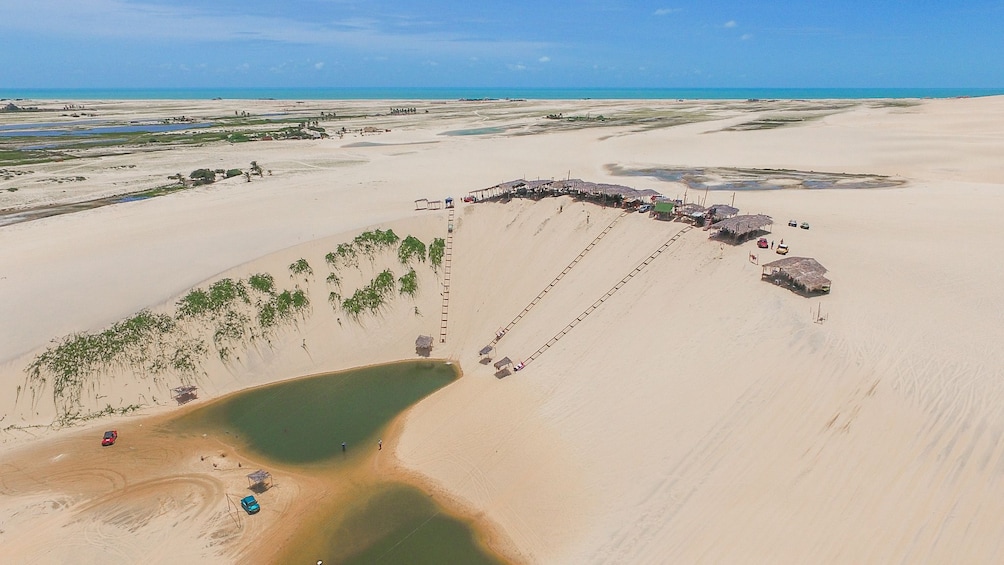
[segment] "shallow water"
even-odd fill
[[[192,412],[171,423],[168,427],[179,434],[228,434],[246,448],[281,465],[315,474],[331,484],[334,497],[316,492],[315,509],[310,516],[296,516],[299,530],[285,549],[281,563],[335,563],[436,564],[445,563],[496,564],[505,563],[477,542],[474,529],[465,521],[445,513],[426,493],[412,486],[390,481],[372,472],[374,457],[378,456],[377,441],[390,421],[423,398],[459,378],[457,366],[441,362],[413,361],[371,367],[292,380],[242,392]],[[268,490],[259,497],[263,506],[268,504]]]
[[[365,447],[371,450],[376,444],[378,431],[415,402],[459,378],[455,366],[437,362],[421,361],[377,366],[293,380],[250,390],[211,405],[184,418],[179,424],[194,429],[209,427],[235,433],[249,449],[277,462],[291,464],[338,463]],[[343,453],[340,445],[344,442],[347,447]]]
[[[307,540],[294,540],[281,561],[289,563],[315,563],[320,559],[326,564],[364,565],[375,563],[390,565],[438,565],[442,564],[503,565],[503,561],[482,549],[467,524],[446,514],[423,492],[413,487],[398,483],[386,483],[368,489],[343,506],[339,516],[330,518],[311,528],[311,534]]]

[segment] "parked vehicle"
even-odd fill
[[[790,221],[789,219],[788,226],[791,227],[797,227],[798,225],[797,221],[793,219],[791,219]]]
[[[757,247],[763,249],[769,248],[769,244],[766,238],[762,237],[757,240]]]
[[[241,507],[249,514],[254,514],[260,512],[260,506],[258,502],[254,496],[249,495],[241,500]]]
[[[808,222],[802,222],[800,226],[801,229],[805,229],[806,230],[810,229],[810,226]]]
[[[105,432],[101,442],[101,446],[110,446],[114,444],[117,439],[117,431],[115,430]]]
[[[776,253],[779,254],[784,255],[788,254],[789,249],[788,248],[787,244],[781,243],[776,248]]]
[[[639,213],[644,213],[648,212],[652,209],[651,205],[646,204],[639,207],[638,210]]]

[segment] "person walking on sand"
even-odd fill
[[[381,439],[379,440],[378,441],[378,450],[382,450],[382,439]]]
[[[341,444],[341,448],[344,453],[346,450],[346,442],[342,442]]]
[[[774,249],[775,243],[772,239],[771,244],[771,249]]]

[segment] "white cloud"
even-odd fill
[[[527,67],[523,64],[521,63],[517,63],[515,64],[508,64],[507,67],[512,71],[520,72],[526,70]]]
[[[727,22],[724,25],[725,28],[735,28],[739,25],[738,24],[735,20],[731,20]]]
[[[493,56],[501,52],[525,56],[548,48],[549,42],[471,37],[468,33],[421,26],[418,31],[410,26],[401,26],[399,20],[393,18],[361,17],[336,20],[315,20],[225,12],[208,5],[174,5],[156,0],[34,0],[20,4],[16,10],[5,10],[0,21],[0,34],[10,31],[67,38],[155,41],[211,42],[271,42],[300,45],[334,46],[367,50],[374,49],[399,52],[460,53]]]
[[[678,8],[661,8],[654,11],[652,15],[659,16],[664,16],[675,13],[682,11]]]
[[[551,60],[550,57],[546,56],[542,56],[537,60],[541,63],[546,63],[550,61]]]
[[[746,41],[750,39],[752,39],[753,35],[749,33],[745,34],[743,34],[740,38],[741,40]]]
[[[325,64],[324,62],[318,62],[314,64],[314,68],[317,70],[322,70]]]

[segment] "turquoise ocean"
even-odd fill
[[[164,100],[215,99],[340,100],[370,99],[374,100],[534,99],[538,100],[613,99],[710,99],[715,100],[738,99],[809,99],[946,98],[1003,95],[1004,88],[614,88],[436,87],[410,88],[406,87],[272,88],[268,87],[228,88],[144,88],[22,89],[0,88],[0,99],[72,100]]]

